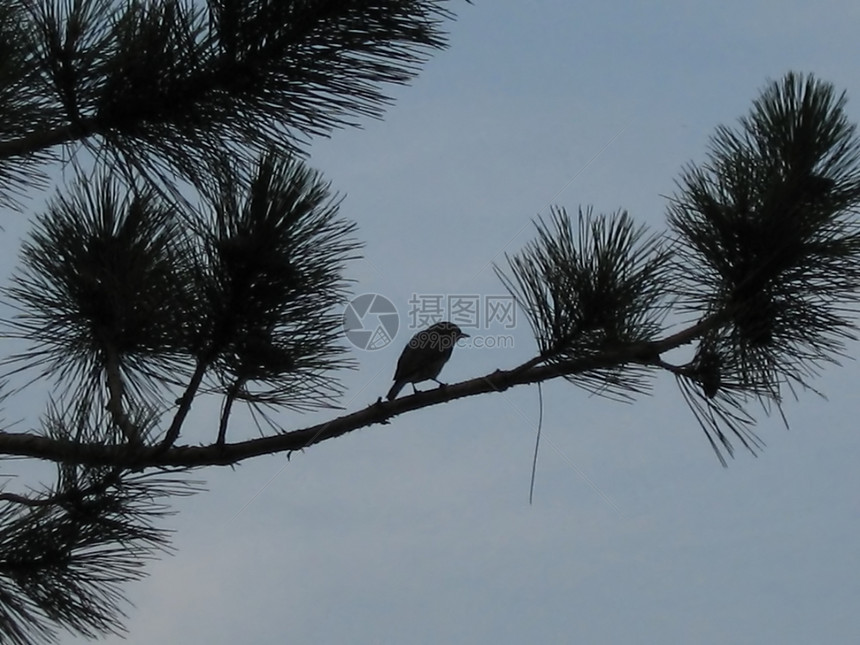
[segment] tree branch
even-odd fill
[[[33,508],[67,504],[71,501],[79,501],[86,497],[101,494],[110,487],[116,485],[119,481],[120,469],[114,469],[95,483],[85,488],[61,491],[39,497],[30,497],[16,493],[0,492],[0,500]]]
[[[238,378],[229,389],[226,395],[223,406],[216,443],[219,445],[224,445],[226,441],[226,435],[228,423],[232,408],[237,396],[244,384],[244,379]]]
[[[94,119],[87,119],[74,124],[70,123],[47,130],[32,132],[23,137],[5,141],[0,141],[0,159],[8,159],[16,157],[24,157],[45,151],[55,146],[72,143],[100,133]]]
[[[121,431],[129,443],[138,443],[142,440],[140,428],[136,427],[129,419],[123,407],[123,401],[125,389],[121,372],[118,352],[112,347],[108,347],[106,351],[107,357],[105,369],[108,393],[107,408],[113,422]]]
[[[661,353],[692,342],[719,324],[723,316],[713,315],[682,331],[659,340],[609,349],[587,356],[546,365],[533,365],[534,359],[510,370],[502,370],[455,384],[444,386],[386,402],[381,399],[361,410],[329,421],[289,432],[239,442],[201,446],[173,446],[165,441],[158,445],[145,447],[115,446],[94,443],[82,444],[24,433],[0,433],[0,454],[31,457],[58,462],[83,464],[92,466],[105,465],[142,470],[148,468],[189,468],[216,465],[231,465],[250,458],[273,453],[297,451],[375,424],[385,424],[398,415],[462,398],[506,390],[512,387],[627,365],[635,365],[666,369],[659,357]],[[171,429],[178,428],[190,406],[195,378],[187,391]]]
[[[200,359],[183,396],[179,400],[179,408],[162,442],[156,449],[159,453],[168,449],[174,444],[180,433],[182,425],[189,411],[210,363],[210,360]]]

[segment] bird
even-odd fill
[[[456,324],[449,322],[439,322],[415,334],[411,339],[399,358],[394,376],[394,383],[387,395],[388,401],[393,400],[407,383],[412,383],[414,392],[418,391],[415,387],[415,383],[427,380],[433,380],[442,385],[436,378],[444,365],[450,358],[455,344],[460,339],[470,336],[462,332]]]

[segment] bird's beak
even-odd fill
[[[466,338],[470,337],[470,335],[462,332],[460,332],[459,338]]]

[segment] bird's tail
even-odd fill
[[[387,399],[390,401],[394,399],[407,382],[408,381],[400,379],[394,382],[392,386],[387,395]]]

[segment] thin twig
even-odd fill
[[[219,425],[219,429],[216,444],[219,445],[224,445],[226,438],[226,432],[233,404],[238,394],[244,383],[244,379],[240,378],[229,388],[225,398]]]
[[[205,359],[200,359],[185,391],[179,401],[179,407],[173,420],[157,450],[160,453],[168,449],[174,444],[180,433],[182,425],[189,411],[210,363]]]
[[[539,409],[539,414],[534,453],[531,475],[529,495],[529,505],[532,505],[533,499],[534,487],[536,475],[536,469],[543,419],[543,407],[542,386],[540,382],[537,385],[538,389]]]
[[[141,442],[141,431],[129,419],[123,407],[124,387],[120,366],[119,358],[116,351],[112,348],[108,348],[105,369],[108,393],[107,409],[113,422],[122,432],[128,442],[133,444]]]

